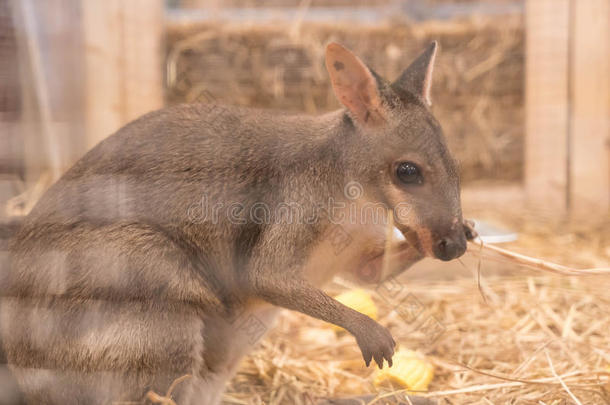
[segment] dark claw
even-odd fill
[[[368,354],[363,354],[364,360],[367,368],[370,364],[372,359],[372,355]]]
[[[392,358],[394,354],[394,350],[392,347],[389,352],[385,355],[385,359],[386,359],[388,363],[388,367],[391,367],[392,362]]]
[[[380,369],[383,369],[384,358],[390,366],[392,363],[392,357],[396,344],[389,331],[368,317],[362,317],[362,327],[355,331],[354,335],[361,350],[365,364],[368,368],[374,359]]]

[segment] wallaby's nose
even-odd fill
[[[466,245],[464,238],[457,241],[452,238],[446,237],[439,240],[434,247],[434,253],[437,258],[444,261],[448,261],[461,256],[466,250]]]

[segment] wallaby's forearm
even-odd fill
[[[294,277],[287,277],[282,281],[278,282],[277,278],[266,280],[260,277],[256,285],[254,293],[261,298],[274,305],[301,312],[307,315],[341,327],[351,332],[364,315],[342,304],[297,275]]]
[[[389,331],[369,317],[354,310],[340,303],[303,279],[298,272],[284,272],[282,277],[278,277],[277,273],[270,277],[263,273],[258,275],[252,284],[256,295],[272,304],[289,309],[294,310],[341,327],[347,330],[355,337],[360,348],[367,367],[373,358],[381,369],[385,358],[391,367],[395,343]]]

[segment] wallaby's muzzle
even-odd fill
[[[465,252],[467,247],[467,243],[465,231],[461,221],[455,224],[451,229],[451,233],[445,236],[443,236],[437,239],[433,246],[433,252],[435,257],[444,261],[449,261],[462,256]]]
[[[435,244],[434,249],[434,253],[437,258],[444,261],[449,261],[453,259],[457,258],[464,254],[466,250],[466,241],[465,236],[461,235],[463,236],[457,238],[453,237],[448,237],[442,238]]]

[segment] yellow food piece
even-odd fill
[[[434,376],[434,370],[433,366],[424,356],[409,350],[400,350],[395,352],[393,359],[393,366],[378,370],[374,378],[374,384],[377,388],[386,382],[390,382],[410,390],[419,391],[427,391],[429,384]]]
[[[353,290],[347,291],[335,297],[336,300],[349,307],[376,320],[378,317],[378,311],[377,307],[369,293],[362,289],[355,289]],[[344,329],[332,324],[333,329],[337,331],[341,331]]]

